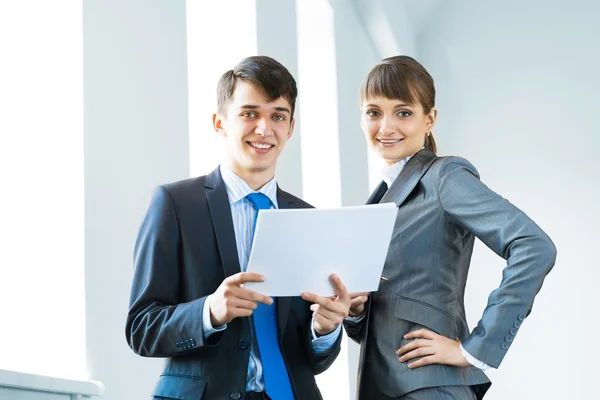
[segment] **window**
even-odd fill
[[[83,147],[83,76],[82,3],[75,1],[48,2],[43,0],[0,2],[0,47],[3,53],[0,68],[0,176],[2,191],[0,198],[0,303],[2,307],[2,321],[0,325],[0,368],[32,373],[85,380],[84,224]]]
[[[224,158],[225,140],[214,131],[211,117],[216,110],[216,89],[218,80],[223,73],[232,68],[242,59],[257,53],[256,25],[256,1],[246,1],[224,0],[216,2],[187,0],[187,9],[189,104],[190,153],[190,171],[192,176],[204,175],[212,171]]]

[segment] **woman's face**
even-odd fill
[[[391,165],[414,154],[423,148],[426,134],[431,131],[437,116],[437,111],[434,107],[428,114],[424,114],[423,107],[418,103],[413,105],[407,104],[402,101],[383,97],[373,97],[364,99],[361,105],[361,125],[367,141],[371,148],[385,161],[387,165]]]

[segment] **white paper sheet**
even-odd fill
[[[329,279],[330,274],[335,273],[341,278],[350,293],[378,291],[381,275],[389,246],[398,208],[394,203],[327,209],[261,210],[258,217],[253,246],[250,254],[247,271],[261,273],[266,279],[261,283],[246,283],[245,287],[270,296],[298,296],[303,292],[310,292],[329,297],[335,293]]]

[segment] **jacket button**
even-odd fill
[[[516,336],[517,330],[516,328],[515,328],[511,328],[510,333],[510,334],[514,336],[515,334]]]
[[[520,328],[522,323],[520,322],[522,321],[515,321],[513,325],[514,327],[518,329],[519,328]]]
[[[519,321],[524,321],[526,317],[527,316],[523,313],[521,313],[518,317]]]
[[[237,392],[233,393],[230,394],[230,399],[234,400],[238,400],[241,399],[242,396],[241,393]]]
[[[501,344],[501,348],[504,350],[508,350],[508,349],[510,346],[510,344],[505,342],[504,342]]]
[[[508,335],[505,337],[505,341],[509,343],[511,343],[513,341],[514,337],[515,336],[509,335]]]
[[[196,346],[196,343],[194,339],[190,339],[190,344],[192,347]]]
[[[248,348],[249,344],[249,342],[247,340],[243,339],[241,339],[238,344],[240,349],[242,349],[244,350]]]

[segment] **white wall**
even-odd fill
[[[188,94],[186,47],[186,4],[184,0],[86,0],[83,9],[84,44],[85,182],[85,236],[87,357],[89,378],[104,382],[106,389],[102,399],[113,400],[148,398],[157,380],[162,364],[161,359],[145,359],[136,355],[128,348],[125,337],[125,323],[133,271],[133,249],[138,227],[155,185],[189,177]]]
[[[597,121],[600,63],[598,18],[600,14],[600,5],[593,1],[511,1],[472,2],[462,1],[444,2],[429,19],[424,20],[416,40],[417,56],[435,78],[438,94],[439,119],[435,131],[441,154],[460,155],[470,160],[478,169],[484,182],[522,209],[550,235],[558,249],[558,261],[537,298],[532,314],[525,322],[499,370],[490,372],[493,383],[488,399],[597,399],[595,379],[600,352],[595,344],[598,309],[597,284],[600,278],[600,264],[597,257],[600,195],[599,160],[600,138]],[[471,327],[475,326],[487,302],[487,296],[499,283],[504,262],[481,244],[477,243],[466,294],[467,316]]]

